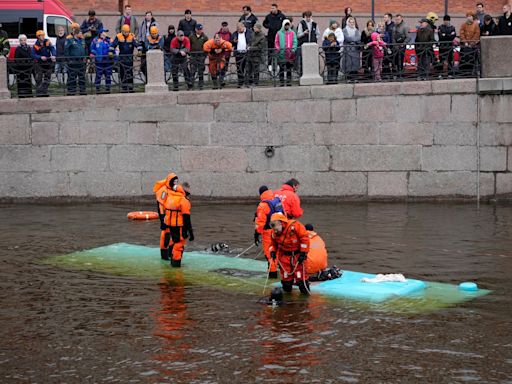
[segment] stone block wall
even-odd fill
[[[512,98],[511,94],[477,95],[476,79],[439,81],[248,89],[150,94],[106,95],[0,101],[0,197],[105,197],[150,195],[153,183],[172,170],[191,183],[196,196],[243,197],[256,196],[259,185],[266,184],[274,189],[291,176],[300,179],[302,196],[356,197],[364,199],[381,198],[475,197],[478,192],[485,197],[512,193]],[[274,157],[267,157],[264,150],[269,146],[274,147]]]

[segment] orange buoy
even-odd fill
[[[128,219],[133,220],[154,220],[159,218],[159,217],[157,212],[147,211],[136,211],[132,212],[129,212],[127,215]]]

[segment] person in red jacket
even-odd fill
[[[296,192],[298,191],[300,184],[297,179],[293,178],[282,185],[280,190],[275,191],[275,196],[280,198],[282,202],[287,217],[291,219],[297,219],[301,217],[303,213],[303,209],[301,207],[300,199]]]
[[[274,213],[270,219],[270,225],[272,229],[271,244],[269,251],[272,259],[277,260],[280,269],[282,289],[286,292],[291,292],[294,283],[298,286],[302,294],[309,294],[309,287],[308,276],[306,268],[307,254],[309,252],[310,240],[308,232],[303,224],[295,220],[290,220],[282,213]]]
[[[273,231],[270,226],[270,219],[272,214],[276,212],[284,212],[280,199],[274,197],[274,192],[266,186],[262,186],[259,188],[260,198],[260,202],[256,210],[255,219],[255,231],[254,235],[255,245],[258,246],[262,241],[262,249],[268,261],[268,278],[277,278],[277,264],[270,256],[269,249],[271,242],[271,235]]]

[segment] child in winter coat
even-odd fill
[[[377,32],[373,32],[371,35],[372,41],[365,46],[365,50],[368,47],[372,47],[374,80],[381,81],[382,66],[384,55],[384,50],[387,44],[382,40],[381,35]]]

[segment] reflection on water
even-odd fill
[[[307,204],[305,222],[312,222],[328,245],[331,263],[348,269],[379,273],[403,273],[407,277],[453,283],[470,279],[493,291],[492,295],[437,312],[417,315],[378,311],[316,296],[305,300],[293,295],[288,305],[273,309],[257,303],[257,295],[199,284],[190,286],[180,283],[180,273],[164,274],[159,278],[118,276],[92,271],[69,270],[39,263],[46,257],[121,242],[158,245],[158,225],[153,222],[128,222],[124,216],[133,207],[110,204],[55,206],[8,205],[1,208],[0,235],[0,288],[2,292],[0,310],[0,382],[12,383],[25,382],[76,383],[90,382],[193,383],[259,382],[352,383],[379,382],[512,382],[511,292],[512,252],[512,207],[484,205],[478,210],[472,205],[444,204]],[[195,243],[191,248],[201,250],[216,242],[226,242],[233,248],[245,249],[252,241],[252,218],[254,205],[231,206],[194,206]],[[243,257],[256,257],[259,250],[253,250]]]

